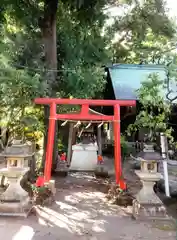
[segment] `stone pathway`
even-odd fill
[[[143,222],[139,223],[131,219],[131,208],[126,209],[116,206],[111,205],[106,201],[103,184],[91,175],[87,174],[78,173],[76,174],[72,174],[66,178],[57,178],[57,187],[56,202],[50,207],[38,208],[38,213],[36,216],[32,215],[26,219],[6,218],[0,218],[0,239],[11,240],[90,240],[161,240],[165,239],[172,240],[176,239],[176,235],[175,231],[165,231],[152,227],[152,225]]]

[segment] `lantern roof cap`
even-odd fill
[[[32,150],[32,146],[28,144],[24,144],[19,142],[21,141],[14,141],[12,145],[5,148],[5,149],[0,155],[0,156],[5,157],[13,157],[22,158],[29,157],[34,155],[34,152]]]

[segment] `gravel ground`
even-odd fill
[[[66,178],[56,178],[56,184],[57,190],[55,202],[52,206],[38,208],[38,215],[30,215],[27,219],[5,218],[0,218],[0,239],[13,240],[84,240],[140,240],[161,240],[165,239],[172,240],[176,239],[176,235],[175,231],[166,230],[165,231],[153,226],[149,223],[137,222],[131,219],[131,208],[124,208],[112,205],[107,202],[104,192],[105,188],[102,183],[90,174],[79,173],[71,174]]]

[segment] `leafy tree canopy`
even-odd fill
[[[172,129],[170,128],[168,123],[169,117],[171,110],[171,106],[169,102],[165,101],[165,96],[163,93],[164,91],[163,86],[164,82],[163,81],[159,79],[158,75],[154,74],[149,76],[147,80],[143,82],[141,87],[137,90],[137,95],[141,108],[137,116],[136,115],[136,120],[134,124],[129,125],[128,130],[128,134],[131,134],[131,132],[135,132],[142,129],[146,129],[148,134],[149,140],[153,141],[154,139],[155,141],[160,132],[164,132],[172,141],[172,137],[171,135]]]
[[[2,68],[0,75],[1,90],[1,107],[0,111],[4,113],[1,118],[5,120],[4,116],[8,112],[9,114],[6,126],[13,122],[13,126],[19,126],[21,121],[27,117],[36,119],[37,123],[32,121],[32,126],[39,126],[39,129],[43,129],[42,119],[43,115],[39,108],[34,108],[31,101],[38,96],[48,96],[52,94],[59,97],[74,97],[87,98],[100,97],[105,85],[103,65],[111,61],[122,62],[126,63],[130,62],[137,63],[144,59],[148,62],[154,62],[158,60],[164,50],[168,51],[170,48],[175,46],[175,36],[174,25],[168,18],[165,6],[162,0],[148,0],[141,4],[137,1],[126,0],[122,1],[110,0],[86,0],[67,1],[61,0],[40,0],[36,1],[32,0],[25,1],[9,0],[1,0],[0,22],[1,24],[0,45],[1,52],[0,57],[0,68]],[[108,26],[106,22],[110,17],[108,13],[113,6],[119,10],[120,14],[113,19],[113,24]],[[50,79],[50,72],[54,75],[55,81],[55,85]],[[54,54],[50,57],[50,50],[54,53],[57,48],[56,60]],[[48,64],[50,61],[58,65],[54,67]],[[48,56],[46,53],[46,46],[48,40]],[[30,123],[26,119],[22,124]],[[56,30],[56,45],[55,42],[55,28]],[[120,37],[114,39],[116,35]],[[68,110],[65,108],[60,111]]]

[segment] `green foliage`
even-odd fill
[[[1,0],[0,25],[1,25],[0,44],[0,87],[0,97],[1,101],[0,114],[0,121],[1,125],[7,128],[12,136],[19,135],[23,137],[38,139],[44,131],[42,109],[33,106],[33,98],[41,96],[48,96],[52,87],[54,95],[58,97],[95,98],[101,97],[105,84],[103,66],[112,59],[118,62],[139,62],[141,58],[145,59],[149,62],[154,62],[163,56],[160,54],[165,50],[167,51],[174,46],[175,40],[171,40],[174,36],[174,25],[168,18],[166,13],[164,4],[162,0],[149,0],[141,4],[131,0],[118,1],[114,0],[93,0],[59,1],[57,12],[57,54],[58,65],[56,74],[57,78],[55,88],[46,78],[46,73],[53,72],[53,69],[46,69],[46,62],[43,43],[42,26],[44,22],[44,8],[46,1],[36,0],[38,1],[23,1]],[[105,23],[108,17],[104,10],[112,5],[117,5],[119,9],[125,8],[129,10],[116,17],[113,25],[106,27]],[[58,109],[59,112],[72,111],[76,109],[63,106]],[[113,42],[111,41],[116,34],[121,38]]]
[[[121,152],[123,159],[124,162],[124,159],[130,155],[131,151],[130,145],[129,147],[127,140],[126,142],[126,140],[125,136],[121,136]]]
[[[43,115],[40,108],[34,108],[33,99],[40,96],[46,97],[50,88],[49,84],[44,77],[48,71],[45,67],[43,45],[39,29],[38,21],[43,14],[41,5],[36,2],[32,2],[25,5],[24,1],[20,1],[20,5],[16,5],[16,1],[6,1],[7,6],[3,10],[4,15],[2,29],[0,39],[1,39],[0,46],[1,50],[0,59],[0,69],[1,67],[0,80],[1,88],[0,90],[1,106],[0,110],[1,114],[1,126],[6,127],[12,137],[17,135],[26,138],[32,138],[36,140],[41,136],[40,132],[44,132],[43,119]],[[101,11],[101,5],[96,4],[97,10],[95,13],[92,8],[92,19],[89,15],[88,21],[83,21],[86,12],[91,8],[87,5],[76,6],[60,2],[57,25],[58,61],[57,84],[55,91],[58,97],[68,97],[89,98],[94,97],[97,92],[100,93],[104,87],[102,63],[106,62],[107,57],[104,40],[101,36],[101,31],[104,20],[104,15]],[[60,112],[71,110],[66,107],[61,107]]]
[[[140,88],[137,92],[138,99],[141,105],[141,109],[139,113],[136,117],[136,120],[134,124],[129,125],[128,130],[128,134],[131,135],[131,132],[135,132],[138,130],[143,129],[147,129],[149,134],[149,140],[153,141],[154,140],[155,140],[157,136],[160,132],[164,132],[168,137],[172,139],[171,134],[172,129],[168,127],[168,120],[169,114],[171,110],[171,105],[167,102],[164,101],[163,90],[163,83],[159,78],[157,74],[153,74],[148,77],[147,81],[143,82],[141,87]]]
[[[122,4],[119,5],[122,10],[122,13],[115,17],[112,25],[108,26],[106,31],[109,36],[111,34],[114,39],[113,45],[110,43],[110,48],[112,49],[113,59],[114,62],[141,63],[139,62],[152,63],[159,63],[160,59],[164,52],[168,53],[169,49],[173,49],[176,45],[175,34],[176,36],[176,30],[175,24],[172,20],[168,18],[168,12],[166,9],[165,1],[161,0],[153,0],[141,1],[141,3],[138,1],[124,0]]]
[[[41,85],[41,78],[40,74],[36,73],[31,74],[24,69],[17,69],[13,64],[13,58],[10,54],[6,49],[12,49],[10,43],[13,44],[8,38],[4,36],[4,39],[6,39],[6,43],[1,43],[0,66],[1,71],[0,72],[0,99],[1,103],[0,110],[1,115],[0,116],[0,126],[7,128],[11,136],[18,135],[24,136],[25,132],[25,128],[31,128],[31,133],[39,128],[39,122],[36,116],[35,117],[36,111],[34,107],[32,111],[31,108],[33,106],[32,102],[34,98],[40,95],[42,90]],[[33,122],[29,123],[29,119],[27,124],[27,118],[32,118],[33,118]]]
[[[101,36],[101,33],[104,22],[105,16],[101,13],[100,8],[98,9],[99,17],[91,19],[90,18],[91,22],[83,21],[85,16],[82,16],[77,12],[84,11],[80,9],[77,11],[71,12],[70,7],[66,7],[64,4],[60,4],[59,9],[57,29],[57,33],[59,45],[58,50],[59,57],[58,60],[59,64],[58,68],[62,70],[61,71],[58,76],[58,81],[60,84],[58,95],[62,96],[67,97],[71,96],[77,98],[90,98],[94,97],[97,92],[102,92],[104,87],[104,83],[103,78],[104,70],[101,66],[105,64],[108,60],[107,52],[105,49],[106,43],[105,38]]]
[[[46,186],[38,187],[32,184],[31,186],[32,194],[32,200],[34,204],[39,205],[43,205],[47,199],[49,199],[52,195],[52,193],[48,186]]]

